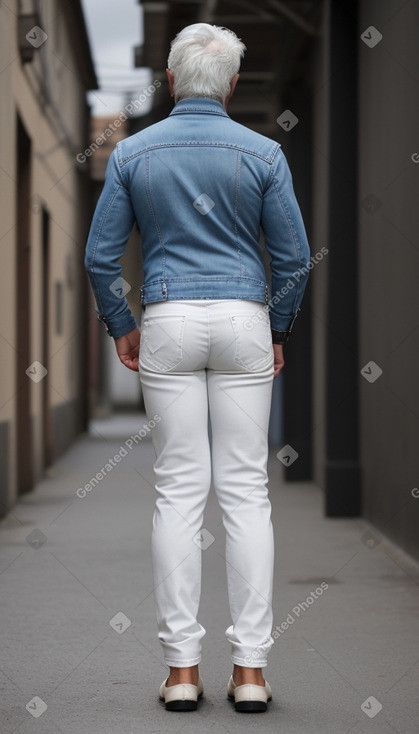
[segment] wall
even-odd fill
[[[419,483],[419,350],[418,346],[419,308],[418,270],[419,263],[418,224],[419,162],[414,162],[410,156],[419,153],[418,125],[419,105],[419,3],[392,3],[369,0],[360,4],[361,32],[373,24],[382,35],[382,39],[373,49],[360,42],[359,59],[360,78],[359,157],[359,229],[360,369],[372,359],[383,372],[372,384],[361,377],[361,446],[365,515],[373,524],[415,556],[419,558],[419,536],[418,529],[419,499],[411,494]]]
[[[328,102],[329,82],[327,68],[328,39],[325,29],[326,14],[324,15],[321,29],[322,35],[314,46],[310,75],[310,83],[312,90],[312,118],[313,122],[312,139],[312,169],[313,175],[312,186],[311,235],[310,246],[313,255],[324,246],[329,247],[327,228],[328,123]],[[312,397],[312,458],[313,479],[321,488],[325,486],[324,466],[326,413],[325,384],[326,366],[325,362],[326,344],[327,304],[327,255],[313,270],[310,275],[312,292],[312,382],[313,386]]]
[[[2,193],[0,208],[0,310],[1,314],[0,387],[1,482],[0,515],[10,507],[19,493],[28,490],[41,475],[45,466],[53,460],[85,425],[86,326],[88,316],[85,311],[86,280],[83,266],[84,246],[88,225],[90,188],[88,168],[81,171],[75,160],[76,153],[85,148],[88,114],[85,100],[86,82],[96,85],[88,49],[84,61],[68,23],[70,11],[57,2],[38,2],[25,5],[26,12],[40,9],[40,27],[48,34],[45,42],[34,50],[33,60],[25,65],[21,60],[18,44],[18,14],[21,4],[12,2],[0,4],[0,93],[2,102],[0,110],[0,182]],[[19,355],[25,352],[18,333],[16,315],[19,302],[27,307],[29,367],[34,361],[48,362],[48,374],[37,383],[25,374],[23,380],[30,380],[27,407],[30,440],[27,447],[20,444],[17,421],[17,394],[22,381],[22,369],[18,379]],[[18,117],[31,142],[29,198],[23,202],[24,193],[17,190],[17,123]],[[29,288],[16,282],[18,259],[18,210],[29,220],[24,245],[29,259]],[[45,273],[43,247],[46,217],[49,221],[49,274]],[[21,481],[21,457],[27,465],[26,481]],[[61,320],[56,311],[61,293]],[[44,303],[49,303],[49,314],[42,313]],[[76,17],[78,3],[72,1],[71,6]],[[83,63],[88,74],[83,79]]]

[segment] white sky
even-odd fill
[[[100,89],[88,93],[88,100],[94,116],[117,115],[128,101],[137,97],[152,81],[152,70],[145,68],[134,69],[134,46],[141,44],[143,39],[143,28],[142,7],[137,0],[82,0],[83,9],[96,73]],[[144,114],[150,110],[149,97],[137,114]]]

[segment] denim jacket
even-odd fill
[[[248,299],[267,304],[274,338],[281,332],[277,341],[286,341],[299,308],[307,282],[310,251],[300,210],[294,193],[291,174],[280,144],[233,121],[219,102],[206,98],[190,98],[179,101],[167,118],[117,143],[108,161],[103,189],[94,214],[86,247],[85,265],[96,301],[99,318],[104,321],[109,334],[116,339],[137,327],[125,296],[126,288],[119,259],[123,255],[135,220],[141,234],[144,277],[140,290],[142,304],[171,299]],[[266,282],[262,248],[260,244],[260,227],[263,231],[266,248],[270,256],[271,290]]]

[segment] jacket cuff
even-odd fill
[[[294,322],[298,314],[302,310],[299,307],[296,312],[293,316],[289,324],[288,325],[287,329],[281,330],[276,329],[271,326],[272,340],[273,344],[283,344],[287,342],[290,336]]]
[[[275,344],[284,344],[288,340],[290,335],[290,331],[280,331],[273,329],[271,329],[272,337],[272,343]]]
[[[111,318],[108,318],[97,312],[97,316],[98,320],[102,321],[109,336],[115,339],[128,333],[138,327],[138,326],[131,312]]]

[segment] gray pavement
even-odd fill
[[[249,731],[336,734],[416,734],[419,730],[419,621],[418,616],[419,566],[363,520],[324,519],[321,490],[312,483],[283,484],[281,466],[273,451],[269,464],[271,497],[276,544],[274,616],[277,637],[264,672],[273,690],[273,700],[265,714],[252,715],[238,714],[226,698],[226,685],[232,668],[225,631],[230,622],[227,597],[222,516],[212,489],[203,523],[216,539],[203,553],[203,586],[199,620],[207,630],[200,669],[204,682],[204,697],[195,713],[168,713],[158,699],[158,687],[167,674],[157,637],[154,608],[150,542],[155,496],[153,485],[154,451],[148,434],[130,448],[124,443],[148,420],[141,413],[96,421],[53,466],[31,494],[25,495],[0,524],[1,664],[1,734],[115,734],[177,732],[222,734]],[[77,496],[76,490],[85,486],[123,446],[126,452],[84,497]]]

